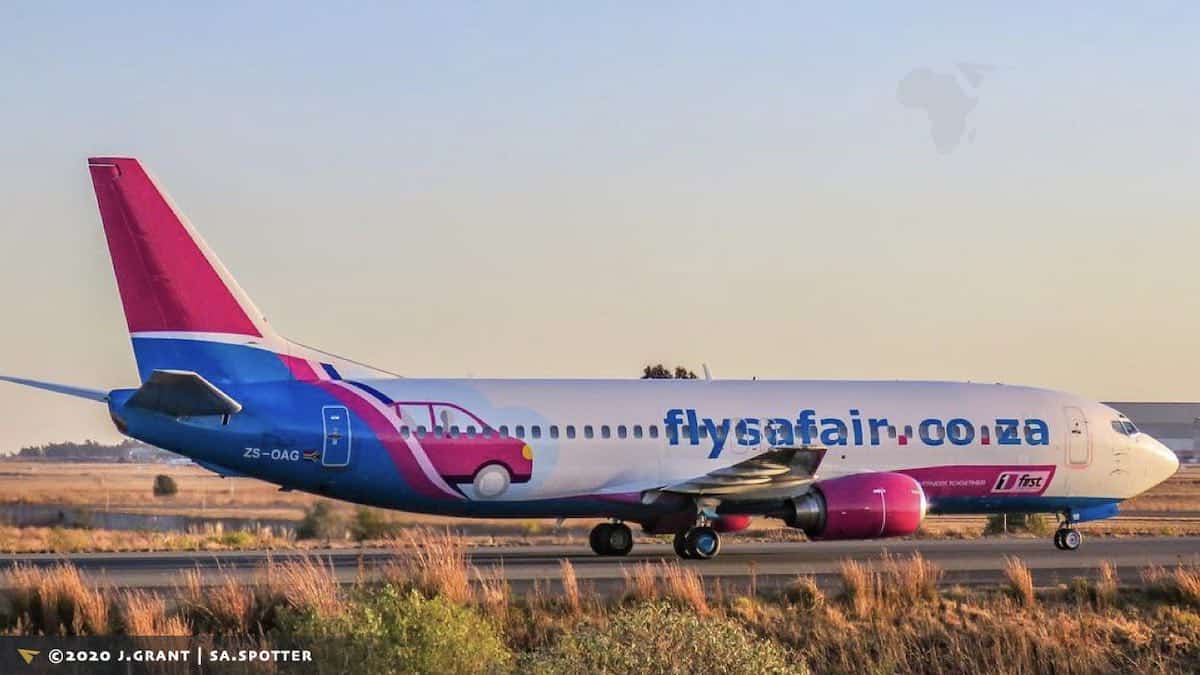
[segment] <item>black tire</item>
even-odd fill
[[[687,549],[686,536],[689,531],[684,531],[676,532],[673,543],[674,549],[677,556],[682,559],[691,559],[692,557]]]
[[[1055,546],[1058,550],[1066,550],[1063,541],[1063,536],[1064,530],[1060,529],[1055,532],[1053,537],[1053,541]]]
[[[610,537],[609,531],[614,526],[610,523],[601,523],[594,527],[589,536],[589,545],[595,554],[601,556],[612,555],[607,547]]]
[[[720,537],[714,528],[707,526],[701,526],[690,529],[686,536],[686,547],[693,559],[705,560],[714,558],[719,554],[721,546]]]
[[[607,535],[605,543],[605,547],[611,556],[625,556],[633,549],[633,535],[631,529],[624,523],[611,524],[607,531]]]

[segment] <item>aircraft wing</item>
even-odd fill
[[[235,414],[242,410],[242,405],[217,387],[195,372],[171,370],[154,370],[146,381],[128,400],[127,405],[176,416],[216,415]]]
[[[815,480],[817,470],[826,452],[826,448],[808,447],[793,448],[774,448],[737,463],[689,480],[660,488],[659,492],[696,496],[708,496],[719,497],[724,501],[765,499],[796,494],[803,487]]]

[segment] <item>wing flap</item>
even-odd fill
[[[190,371],[154,370],[146,381],[129,399],[127,405],[176,416],[225,415],[238,413],[243,409],[241,404],[197,373]]]
[[[758,499],[786,494],[815,481],[817,469],[826,452],[825,448],[802,447],[798,448],[775,448],[743,461],[686,481],[661,488],[659,492],[696,496],[720,496],[744,499]]]

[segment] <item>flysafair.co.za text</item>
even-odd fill
[[[893,424],[888,418],[862,417],[858,409],[850,409],[846,417],[818,417],[814,409],[802,409],[795,418],[714,418],[700,416],[694,408],[675,408],[667,411],[662,422],[669,445],[689,444],[697,447],[704,442],[711,447],[709,458],[717,458],[727,445],[786,447],[815,445],[826,446],[876,446],[893,439],[899,446],[917,442],[929,446],[953,445],[964,446],[974,443],[985,445],[1050,445],[1050,430],[1046,421],[1038,418],[997,418],[987,423],[978,423],[964,417],[941,418],[929,416],[915,424]]]

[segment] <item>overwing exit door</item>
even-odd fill
[[[324,406],[322,410],[323,420],[323,447],[321,464],[326,467],[344,467],[349,464],[352,442],[348,410],[343,406]]]

